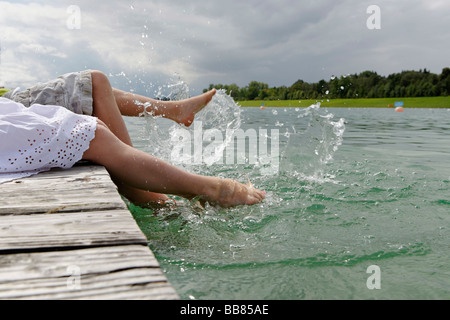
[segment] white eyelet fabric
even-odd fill
[[[55,168],[69,168],[82,159],[83,154],[89,147],[90,142],[94,139],[97,122],[97,118],[89,116],[76,114],[62,107],[35,104],[27,108],[21,104],[5,98],[0,98],[0,183],[25,177]]]

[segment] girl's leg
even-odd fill
[[[93,101],[93,116],[95,116],[105,123],[112,132],[115,135],[124,143],[132,147],[131,139],[124,121],[117,105],[111,86],[107,77],[102,72],[96,71],[92,71]],[[113,176],[113,180],[119,188],[119,192],[125,197],[137,205],[146,205],[149,203],[163,203],[168,200],[170,200],[166,195],[162,194],[153,193],[131,187],[118,180]]]
[[[162,101],[156,100],[143,96],[122,91],[111,87],[110,83],[106,75],[99,71],[92,71],[93,94],[94,106],[94,116],[96,116],[108,125],[112,132],[124,142],[131,145],[131,141],[122,116],[139,116],[145,111],[152,113],[156,116],[162,116],[184,125],[188,126],[192,124],[195,114],[205,107],[216,93],[215,89],[201,95],[184,100],[178,101]],[[139,101],[138,105],[135,101]]]
[[[172,120],[186,126],[190,126],[194,119],[195,114],[205,107],[216,93],[215,89],[198,96],[179,101],[160,101],[143,96],[122,91],[118,89],[113,89],[114,95],[120,111],[123,116],[139,116],[145,111],[149,112],[156,116],[161,116]]]
[[[184,171],[144,152],[135,149],[119,140],[107,127],[103,122],[99,121],[95,137],[91,142],[90,147],[84,154],[82,158],[105,166],[110,173],[125,184],[141,190],[148,190],[154,192],[172,194],[189,198],[200,196],[205,200],[224,207],[228,207],[240,205],[250,205],[258,203],[264,198],[263,193],[249,185],[245,185],[229,179],[222,179],[214,177],[201,176]]]
[[[118,138],[125,143],[131,146],[132,144],[131,139],[115,99],[112,88],[108,79],[101,71],[92,71],[91,74],[92,79],[93,115],[103,121]]]

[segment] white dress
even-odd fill
[[[25,177],[55,168],[69,168],[82,158],[83,153],[88,149],[91,141],[95,136],[97,121],[96,117],[76,114],[62,107],[35,104],[27,108],[20,104],[5,98],[0,98],[0,183]]]

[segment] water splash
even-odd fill
[[[336,121],[333,120],[334,114],[323,112],[320,107],[320,102],[303,110],[299,113],[298,118],[309,117],[307,128],[303,131],[299,128],[293,127],[294,132],[288,134],[288,141],[282,155],[281,168],[284,173],[302,178],[323,178],[326,164],[330,162],[338,148],[342,143],[345,130],[345,119],[342,118]]]
[[[155,116],[147,110],[142,114],[146,119],[147,123],[144,135],[151,138],[146,139],[148,143],[147,148],[153,155],[189,171],[201,174],[214,174],[214,170],[210,168],[213,164],[224,164],[223,157],[225,148],[230,144],[234,134],[241,127],[241,107],[223,90],[219,90],[207,106],[196,114],[194,123],[188,127]],[[171,90],[167,97],[171,100],[175,101],[189,98],[189,87],[180,77],[176,76],[170,80],[165,89]],[[217,132],[221,134],[221,140],[211,142],[213,137],[207,137],[210,132]],[[198,154],[197,150],[203,150],[214,145],[214,154]],[[160,87],[158,94],[161,99],[164,88]],[[187,148],[189,152],[176,153],[178,149],[185,152]],[[147,107],[151,105],[134,102]]]
[[[148,149],[156,156],[192,172],[209,175],[220,175],[224,170],[238,172],[243,174],[242,165],[235,164],[231,166],[226,166],[224,150],[233,142],[235,132],[241,128],[242,122],[241,107],[223,90],[218,90],[210,103],[196,115],[194,124],[188,127],[170,122],[160,122],[161,118],[156,118],[146,111],[147,126],[145,135],[152,138],[148,140]],[[306,128],[302,128],[300,124],[295,124],[283,133],[289,139],[281,153],[281,174],[303,180],[323,181],[325,174],[325,167],[332,159],[342,142],[345,129],[344,119],[334,120],[334,115],[321,108],[319,103],[306,108],[294,108],[298,119],[304,118],[308,120]],[[164,88],[160,87],[159,94],[161,98],[163,89],[169,90],[170,100],[181,100],[189,97],[189,88],[187,84],[182,78],[175,74]],[[259,181],[264,183],[265,179],[259,179],[261,166],[257,162],[253,167],[246,166],[245,174],[258,177]],[[222,134],[219,140],[215,137],[204,138],[208,132],[213,131]],[[204,149],[213,146],[215,152],[211,154],[200,154]],[[178,153],[173,150],[185,150],[186,146],[189,152]],[[276,117],[278,113],[278,109],[273,109],[272,114]],[[214,163],[222,166],[221,168],[213,167]],[[216,140],[213,145],[210,140]]]
[[[205,134],[214,132],[221,133],[220,141],[215,141],[214,146],[214,153],[207,155],[205,154],[203,158],[203,164],[210,166],[216,163],[224,163],[223,159],[224,151],[231,143],[234,135],[241,125],[241,109],[239,105],[235,103],[232,97],[226,94],[225,90],[218,90],[210,103],[196,115],[195,120],[196,123],[202,123],[202,130]],[[203,141],[204,147],[211,143],[210,138]],[[196,129],[195,123],[189,128],[191,132]]]
[[[169,80],[168,85],[167,83],[167,88],[169,91],[167,98],[170,100],[176,101],[177,100],[181,100],[189,98],[189,85],[184,80],[178,73],[175,73]],[[161,89],[158,94],[161,95]]]
[[[196,115],[194,122],[189,128],[160,117],[153,117],[150,113],[145,113],[147,123],[144,134],[148,144],[146,148],[150,153],[183,169],[197,174],[218,176],[236,179],[242,182],[247,182],[247,175],[257,187],[266,189],[268,194],[261,210],[268,211],[271,205],[279,205],[281,199],[291,198],[302,202],[301,193],[312,183],[320,183],[333,182],[325,167],[332,159],[342,142],[345,129],[344,119],[333,120],[334,116],[318,104],[305,108],[295,108],[295,114],[298,121],[293,121],[291,127],[283,127],[284,132],[280,133],[287,141],[276,156],[278,161],[276,174],[279,178],[277,184],[273,184],[274,179],[261,173],[276,162],[266,164],[257,154],[258,160],[254,163],[232,163],[225,161],[227,148],[233,148],[235,132],[243,127],[251,127],[251,124],[243,123],[242,108],[223,90],[218,90],[210,103]],[[189,89],[186,83],[176,75],[166,87],[171,90],[170,96],[172,100],[184,99],[188,97]],[[221,138],[213,144],[207,136],[208,130],[219,133]],[[209,154],[201,151],[213,145],[214,152]],[[274,117],[278,117],[278,109],[273,109],[271,113]]]

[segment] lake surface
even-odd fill
[[[210,208],[200,209],[189,203],[181,201],[175,210],[163,209],[156,214],[152,210],[130,207],[169,280],[183,299],[450,299],[450,293],[450,134],[450,111],[446,109],[407,109],[401,114],[392,109],[296,108],[240,108],[238,112],[233,105],[216,123],[208,123],[208,116],[199,119],[205,127],[218,128],[218,123],[230,124],[243,130],[279,130],[278,140],[273,137],[266,139],[279,145],[279,164],[275,169],[272,163],[218,164],[181,163],[183,167],[194,172],[233,178],[245,183],[248,177],[254,185],[267,192],[265,201],[259,205],[226,209]],[[167,141],[175,127],[165,120],[148,118],[125,118],[136,147],[171,161],[167,150],[175,146]],[[217,102],[209,112],[218,112],[222,102]]]

